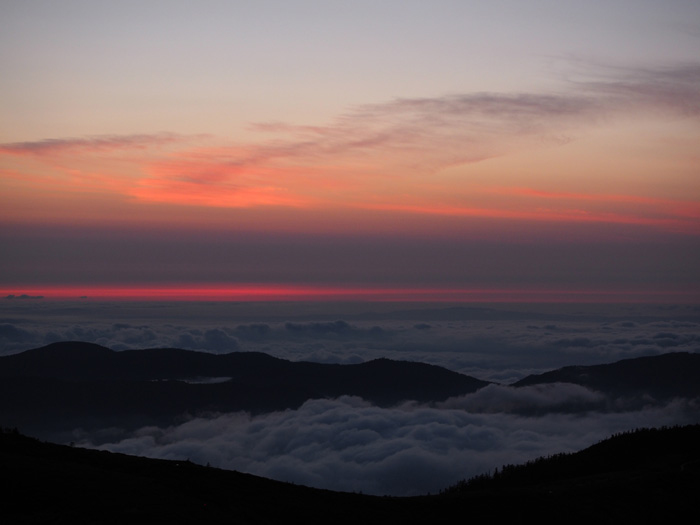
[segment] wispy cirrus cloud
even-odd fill
[[[276,145],[278,151],[305,156],[311,154],[367,153],[377,148],[413,153],[409,156],[434,160],[433,169],[459,162],[479,161],[497,152],[504,139],[549,138],[561,143],[572,139],[567,133],[579,129],[585,124],[595,124],[596,120],[630,112],[662,113],[674,117],[694,117],[700,114],[700,64],[686,64],[681,66],[661,68],[578,67],[584,77],[567,79],[562,92],[546,93],[473,93],[424,98],[401,98],[383,103],[362,105],[339,117],[328,126],[319,127],[264,123],[253,128],[261,131],[293,133],[302,140],[286,143],[286,149]],[[420,166],[413,157],[405,163]],[[425,168],[429,169],[430,162],[423,160]]]
[[[569,80],[563,93],[476,93],[427,98],[402,99],[356,107],[323,126],[300,126],[270,122],[251,125],[253,131],[275,136],[243,147],[222,148],[210,153],[191,155],[181,164],[155,165],[137,193],[141,199],[157,198],[157,191],[191,188],[192,184],[225,190],[243,197],[225,199],[220,195],[209,201],[226,205],[305,203],[309,205],[337,204],[342,196],[341,206],[465,217],[491,217],[655,225],[683,231],[697,231],[697,217],[690,202],[631,194],[586,193],[528,187],[513,190],[499,188],[497,183],[488,191],[509,196],[492,206],[482,204],[479,189],[468,185],[466,192],[455,182],[446,185],[435,176],[444,169],[510,154],[523,149],[561,146],[591,133],[618,117],[661,114],[669,118],[695,118],[700,104],[700,65],[686,65],[673,68],[627,70],[600,67],[580,80]],[[245,198],[253,186],[265,190],[265,197]]]
[[[558,184],[566,178],[549,173],[539,182],[514,189],[500,180],[474,182],[465,174],[447,179],[441,176],[445,170],[529,150],[555,148],[594,134],[612,122],[646,115],[651,118],[680,119],[696,122],[700,111],[700,64],[661,68],[620,68],[577,64],[576,74],[567,79],[560,92],[536,93],[472,93],[420,98],[406,98],[355,107],[321,127],[269,122],[250,125],[249,131],[260,138],[242,144],[203,136],[187,137],[173,134],[102,136],[79,139],[54,139],[0,145],[0,155],[29,156],[39,162],[45,162],[60,173],[69,173],[75,185],[99,168],[97,164],[113,157],[125,166],[105,168],[107,178],[129,178],[128,184],[105,184],[105,190],[117,188],[124,196],[143,204],[158,203],[229,208],[272,207],[370,209],[392,212],[470,217],[600,223],[635,224],[691,232],[700,230],[692,194],[687,201],[657,198],[635,193],[607,195],[606,191],[568,191]],[[131,151],[137,154],[125,161],[119,154]],[[560,166],[559,170],[565,174],[569,167]]]
[[[609,110],[625,111],[633,109],[660,112],[670,115],[693,117],[700,117],[700,64],[689,63],[658,67],[628,67],[606,64],[588,64],[575,60],[577,71],[583,73],[577,78],[571,77],[568,81],[579,89],[591,92]]]
[[[172,133],[159,133],[157,134],[108,135],[101,135],[82,138],[53,138],[36,141],[30,141],[0,144],[0,155],[56,155],[82,153],[104,153],[122,150],[144,150],[148,148],[166,146],[183,142],[186,137]]]

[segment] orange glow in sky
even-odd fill
[[[277,9],[216,2],[201,10],[179,2],[164,20],[155,3],[141,8],[83,3],[65,11],[48,2],[19,2],[1,18],[3,91],[0,95],[0,287],[122,282],[124,294],[190,297],[372,297],[480,298],[545,294],[565,300],[572,289],[580,299],[612,289],[669,292],[700,289],[700,70],[697,36],[679,28],[700,20],[688,3],[634,5],[635,17],[628,17],[633,2],[581,4],[573,17],[569,9],[548,2],[546,17],[523,2],[507,1],[508,8],[438,0],[438,5],[389,0],[341,8]],[[281,282],[286,288],[192,287],[197,282]],[[120,296],[116,287],[79,295]],[[581,27],[596,27],[594,39]]]

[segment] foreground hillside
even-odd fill
[[[436,499],[412,499],[384,498],[319,490],[240,473],[196,465],[187,461],[157,460],[41,442],[11,431],[0,434],[0,468],[2,472],[3,516],[6,523],[158,523],[165,522],[188,523],[359,523],[363,522],[390,523],[398,516],[428,516],[427,509],[437,510],[441,508]]]
[[[484,475],[445,490],[441,495],[407,498],[377,497],[325,491],[272,481],[263,478],[176,461],[156,460],[45,443],[7,430],[0,434],[0,468],[2,472],[3,520],[13,523],[131,523],[138,522],[243,523],[418,523],[489,519],[520,519],[531,517],[545,523],[677,522],[696,512],[696,497],[700,490],[700,425],[625,433],[614,437],[575,454],[560,455],[521,466],[507,466],[494,476]]]

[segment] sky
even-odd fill
[[[698,302],[700,289],[700,5],[693,0],[625,1],[315,1],[14,1],[0,0],[0,243],[0,296],[57,298],[426,300]]]

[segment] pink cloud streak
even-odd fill
[[[400,212],[490,218],[638,224],[697,233],[699,215],[695,201],[676,201],[631,194],[579,193],[521,187],[499,188],[497,180],[489,191],[502,201],[484,206],[478,203],[478,194],[454,181],[444,187],[437,176],[440,171],[453,166],[474,163],[527,148],[566,144],[574,133],[593,133],[597,120],[632,113],[664,114],[676,118],[697,119],[700,105],[700,66],[685,66],[681,68],[614,72],[606,70],[594,79],[570,84],[576,88],[567,94],[505,94],[483,93],[416,99],[402,99],[357,107],[324,126],[300,126],[272,123],[253,125],[253,130],[272,134],[276,137],[248,144],[213,144],[213,137],[168,134],[105,136],[0,144],[0,157],[18,158],[6,172],[8,178],[18,182],[18,173],[28,173],[27,186],[47,183],[57,191],[114,193],[143,205],[154,203],[231,208],[286,207],[395,210]],[[37,177],[35,166],[48,168]],[[463,194],[463,203],[454,201],[457,194]]]

